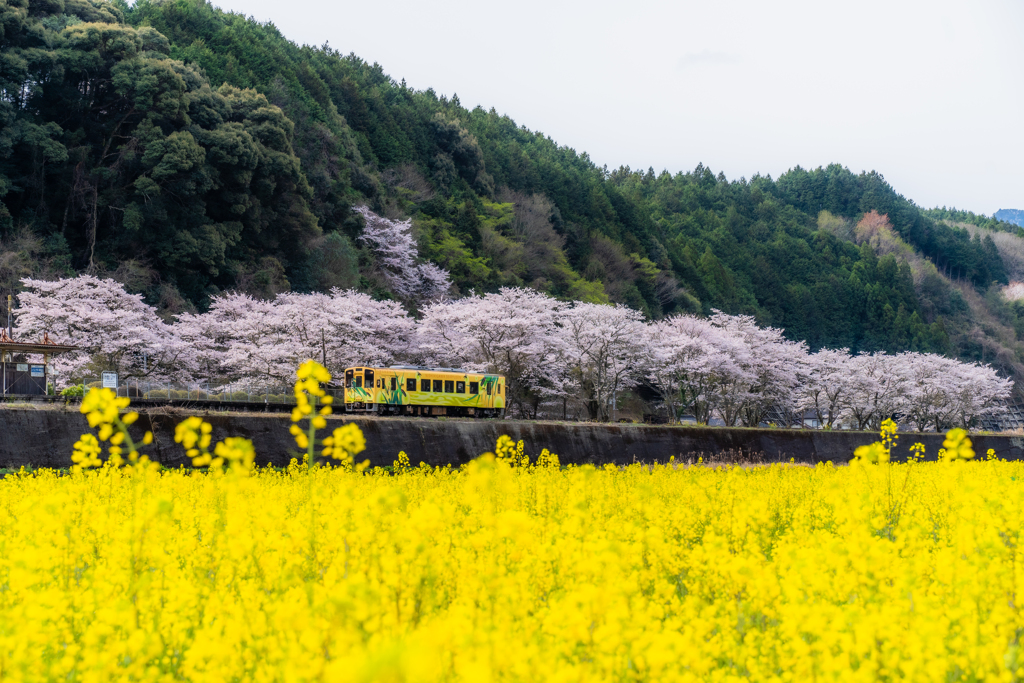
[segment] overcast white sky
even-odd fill
[[[944,205],[990,214],[1000,208],[1024,208],[1024,0],[927,1],[865,0],[838,3],[819,0],[584,2],[525,0],[511,2],[382,0],[338,3],[316,0],[212,0],[217,6],[272,22],[292,41],[331,47],[381,64],[393,79],[450,96],[456,92],[464,106],[493,108],[610,168],[690,170],[700,162],[733,178],[761,173],[776,176],[794,166],[815,167],[837,161],[855,171],[880,171],[895,189],[925,208]]]

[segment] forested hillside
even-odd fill
[[[269,298],[278,292],[357,288],[381,298],[402,298],[378,277],[374,252],[360,239],[365,220],[352,208],[363,205],[391,219],[411,218],[420,257],[450,272],[455,296],[523,284],[563,299],[623,303],[655,319],[680,311],[748,313],[811,346],[848,347],[854,351],[931,351],[998,363],[1006,372],[1020,368],[1023,319],[997,292],[1008,280],[1005,247],[992,237],[1002,227],[920,210],[873,172],[856,175],[840,165],[734,180],[703,166],[679,173],[599,168],[587,156],[492,110],[464,108],[457,97],[412,89],[342,49],[294,45],[271,26],[219,11],[201,0],[141,0],[133,6],[101,0],[0,0],[0,287],[15,292],[22,276],[50,277],[84,271],[113,275],[168,315],[207,308],[210,296],[231,289]]]

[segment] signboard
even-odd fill
[[[17,366],[16,371],[21,372],[28,372],[29,368],[28,364],[24,364],[18,363]]]
[[[118,389],[118,374],[115,372],[102,372],[102,388]]]
[[[45,377],[45,366],[41,365],[32,365],[30,375],[32,377],[36,377],[41,378]]]

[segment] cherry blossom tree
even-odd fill
[[[956,426],[970,429],[979,418],[1004,411],[1012,389],[1012,381],[998,377],[994,368],[973,363],[965,363],[933,354],[905,353],[893,357],[893,363],[904,376],[903,389],[905,420],[921,430],[933,428],[937,431]]]
[[[890,366],[889,372],[899,374],[899,391],[901,400],[899,421],[912,426],[919,430],[926,430],[930,424],[937,429],[950,421],[952,405],[950,391],[950,382],[959,362],[933,354],[901,353],[887,359]]]
[[[805,410],[813,410],[822,426],[833,427],[849,418],[859,428],[876,428],[888,417],[920,429],[968,428],[1005,408],[1013,385],[988,366],[914,352],[850,356],[846,349],[807,353],[805,343],[786,340],[781,329],[758,326],[752,317],[715,313],[709,319],[685,314],[646,325],[640,313],[624,307],[582,303],[566,304],[531,289],[503,288],[500,292],[425,305],[418,323],[395,301],[376,301],[365,293],[335,289],[327,293],[283,293],[270,302],[234,292],[215,297],[206,313],[180,315],[174,324],[165,324],[139,295],[129,295],[119,283],[87,275],[52,282],[26,279],[17,318],[17,336],[37,340],[47,333],[56,341],[81,346],[80,352],[54,358],[53,369],[58,381],[71,382],[114,369],[125,379],[142,377],[217,384],[240,382],[266,389],[290,383],[294,367],[308,358],[318,359],[338,377],[346,367],[409,360],[503,374],[507,377],[508,405],[522,417],[536,417],[542,400],[561,400],[564,416],[569,402],[583,406],[592,420],[612,418],[619,393],[645,379],[658,390],[673,420],[688,410],[703,424],[716,414],[727,426],[762,424],[774,410],[792,425]]]
[[[963,362],[932,354],[905,352],[897,354],[877,354],[856,356],[851,359],[845,403],[858,428],[877,428],[884,419],[893,418],[921,430],[934,429],[938,431],[955,426],[970,428],[983,416],[998,414],[1004,410],[1012,392],[1012,381],[1002,378],[989,366]]]
[[[834,428],[843,418],[847,411],[847,399],[852,389],[851,381],[853,372],[852,357],[846,348],[837,350],[823,349],[809,356],[807,360],[808,375],[802,385],[799,405],[802,410],[812,410],[815,414],[818,424],[829,429]]]
[[[419,254],[411,229],[411,219],[396,221],[379,216],[364,205],[353,209],[366,220],[363,232],[358,239],[370,247],[374,254],[380,275],[391,290],[403,300],[436,301],[446,297],[452,285],[449,272],[431,263],[418,263]]]
[[[417,329],[415,322],[396,301],[376,301],[364,293],[334,289],[328,294],[280,294],[275,301],[280,316],[289,321],[289,335],[298,353],[305,358],[319,359],[333,375],[340,376],[345,368],[363,364],[388,365],[399,359],[407,357]]]
[[[22,279],[24,290],[19,296],[16,337],[39,341],[46,332],[53,341],[80,346],[80,351],[53,357],[52,368],[58,383],[67,384],[98,376],[101,371],[117,371],[122,379],[146,377],[164,378],[181,362],[186,350],[176,336],[173,327],[162,322],[153,308],[143,302],[141,295],[127,293],[121,284],[113,280],[83,275],[77,277],[52,281]]]
[[[560,316],[557,327],[558,333],[550,366],[560,386],[572,390],[576,397],[584,403],[591,419],[607,420],[615,415],[618,391],[635,386],[636,382],[647,374],[647,346],[644,342],[646,330],[642,314],[619,304],[615,306],[577,302]]]
[[[1012,281],[1002,289],[1002,294],[1007,301],[1016,301],[1024,299],[1024,282]]]
[[[193,356],[179,379],[205,380],[211,384],[240,381],[262,387],[279,386],[287,383],[297,362],[302,360],[288,329],[289,323],[273,301],[257,299],[245,294],[229,293],[213,298],[208,312],[201,314],[182,314],[178,318],[179,337],[193,349]]]
[[[196,315],[187,314],[178,317],[179,337],[195,349],[194,372],[209,380],[219,377],[270,386],[289,383],[298,364],[309,358],[320,360],[336,377],[347,367],[358,364],[387,364],[406,354],[415,332],[415,323],[397,302],[376,301],[366,294],[335,289],[328,294],[281,293],[274,301],[258,300],[243,294],[229,294],[214,298],[207,313]]]
[[[1000,377],[992,367],[975,363],[958,363],[951,373],[950,390],[952,408],[949,412],[950,424],[966,429],[974,426],[977,419],[988,416],[995,416],[1005,413],[1012,393],[1013,385],[1012,380]]]
[[[423,362],[446,366],[462,366],[470,370],[499,373],[506,376],[507,400],[521,416],[533,416],[536,411],[536,402],[530,402],[545,376],[546,358],[556,342],[556,320],[564,313],[565,305],[544,294],[526,288],[501,288],[500,292],[429,305],[423,309],[417,336],[417,354]]]
[[[683,411],[689,411],[699,424],[707,424],[718,408],[723,386],[730,386],[750,380],[744,369],[748,364],[748,349],[739,339],[726,333],[706,319],[691,315],[682,315],[651,323],[648,327],[647,344],[649,380],[661,395],[672,419],[678,421]]]
[[[806,362],[807,351],[805,342],[794,342],[784,339],[782,330],[769,327],[759,327],[752,316],[736,316],[715,312],[711,317],[712,324],[744,344],[746,348],[745,355],[736,361],[743,372],[734,374],[730,380],[722,385],[719,413],[726,425],[733,426],[740,420],[746,426],[756,426],[763,422],[773,407],[791,415],[798,399],[797,392]]]
[[[851,359],[850,389],[846,403],[851,416],[858,429],[872,428],[877,430],[883,420],[892,418],[904,408],[903,392],[906,379],[892,361],[893,357],[883,353],[857,355]]]

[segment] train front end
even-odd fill
[[[376,369],[368,367],[353,367],[345,370],[344,401],[346,412],[376,412],[378,401],[376,385]]]

